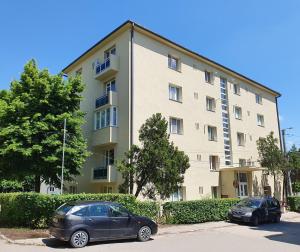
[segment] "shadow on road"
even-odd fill
[[[46,238],[41,241],[48,247],[59,249],[62,249],[71,248],[70,244],[67,242],[61,241],[57,239],[53,238]],[[124,239],[122,240],[112,240],[106,241],[92,242],[87,245],[88,246],[92,246],[104,244],[108,244],[125,243],[129,243],[139,242],[135,239]],[[150,240],[152,240],[151,238]]]
[[[296,245],[300,245],[300,223],[298,222],[294,222],[282,221],[279,223],[268,223],[260,225],[256,227],[251,227],[251,229],[256,230],[268,231],[273,232],[277,232],[278,234],[264,236],[268,239],[275,241],[293,244]]]

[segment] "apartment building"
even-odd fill
[[[184,183],[178,192],[174,192],[171,200],[192,200],[207,197],[242,197],[274,193],[275,187],[279,197],[282,185],[280,181],[274,186],[273,179],[259,163],[256,141],[273,131],[276,137],[280,139],[277,104],[279,93],[226,67],[219,64],[177,44],[131,21],[127,21],[112,32],[75,60],[63,70],[69,76],[80,74],[86,85],[83,95],[84,99],[81,104],[82,111],[86,112],[86,124],[82,127],[88,142],[88,148],[94,154],[86,160],[82,176],[76,178],[76,183],[68,185],[69,192],[98,192],[105,193],[118,192],[118,186],[122,181],[122,177],[115,167],[116,160],[120,160],[132,144],[138,144],[138,130],[145,120],[155,113],[160,112],[169,122],[170,139],[190,157],[190,166],[186,173]]]

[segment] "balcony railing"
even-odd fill
[[[107,167],[97,167],[99,168],[95,168],[93,171],[93,179],[97,180],[100,179],[107,179],[107,175],[108,175],[107,171]]]
[[[95,103],[95,107],[98,108],[105,105],[109,103],[109,95],[107,94],[104,95],[96,99]]]
[[[110,67],[110,58],[106,58],[104,62],[101,64],[96,65],[96,75],[101,73],[102,72],[106,69]]]

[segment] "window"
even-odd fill
[[[212,84],[212,73],[208,71],[205,71],[205,82],[208,83]]]
[[[202,196],[204,189],[203,191],[203,186],[199,186],[199,194],[201,194]]]
[[[238,146],[245,146],[245,134],[243,133],[237,133],[237,138]]]
[[[179,71],[179,59],[174,57],[170,55],[168,55],[168,67],[174,70]]]
[[[174,85],[172,85],[170,83],[169,88],[169,99],[175,101],[181,102],[182,100],[182,88]]]
[[[208,126],[208,140],[211,141],[217,141],[217,128],[212,126]]]
[[[258,94],[255,94],[256,100],[257,105],[258,104],[262,104],[262,96]]]
[[[69,192],[72,194],[76,194],[77,192],[77,186],[69,186]]]
[[[235,118],[239,120],[243,119],[242,118],[242,108],[237,106],[234,106],[234,110]]]
[[[199,130],[199,123],[195,123],[195,126],[196,130]]]
[[[127,217],[129,216],[129,212],[123,207],[118,205],[111,205],[110,208],[110,215],[113,217]]]
[[[108,210],[106,205],[103,205],[97,204],[95,205],[91,205],[89,210],[90,214],[90,216],[101,217],[107,217],[108,215]]]
[[[114,46],[104,52],[104,58],[106,59],[110,57],[110,55],[116,55],[116,47]]]
[[[240,95],[240,85],[238,84],[233,84],[233,88],[234,94],[239,95]]]
[[[257,125],[263,127],[264,127],[264,116],[259,114],[257,114]]]
[[[210,169],[212,171],[217,171],[219,168],[219,157],[217,156],[211,155],[210,157],[209,155],[209,159]]]
[[[175,134],[182,134],[183,132],[183,120],[181,119],[174,118],[170,118],[170,133]]]
[[[116,83],[115,79],[113,79],[105,83],[105,94],[108,94],[110,90],[111,91],[116,91]]]
[[[95,130],[96,130],[110,126],[117,126],[117,108],[115,107],[111,107],[106,109],[105,109],[95,112]]]
[[[198,93],[196,92],[194,92],[194,99],[198,100]]]
[[[87,216],[88,214],[88,208],[90,207],[86,206],[74,206],[69,213],[70,214],[77,216]]]
[[[201,161],[201,155],[199,154],[197,154],[197,161]]]
[[[213,199],[218,198],[218,187],[216,186],[212,186],[211,188],[212,198],[215,198]]]
[[[241,167],[245,167],[246,165],[246,159],[239,159],[239,166]]]
[[[106,150],[105,153],[105,162],[106,166],[111,165],[115,164],[114,163],[114,149],[109,149],[111,150]]]
[[[210,111],[215,112],[216,105],[215,100],[215,99],[210,97],[206,97],[206,105],[207,111]]]
[[[99,168],[95,168],[93,171],[93,178],[97,180],[98,179],[107,179],[107,167],[97,167]]]

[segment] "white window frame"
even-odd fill
[[[216,103],[215,98],[214,98],[207,96],[206,99],[206,107],[207,111],[215,112],[216,107]]]
[[[169,84],[169,100],[180,102],[182,102],[182,88],[179,86],[177,86],[173,84]]]
[[[209,125],[207,126],[208,140],[211,141],[217,141],[217,127]]]
[[[99,110],[97,110],[94,114],[94,130],[97,130],[108,127],[116,127],[118,124],[118,111],[117,107],[113,106],[111,106],[111,107]]]
[[[240,85],[238,84],[233,84],[233,90],[234,94],[238,95],[242,94],[240,92]]]
[[[257,115],[257,125],[261,127],[264,127],[265,125],[264,119],[264,115],[258,114]]]
[[[105,93],[106,95],[110,92],[108,91],[114,91],[112,92],[116,91],[116,82],[115,78],[110,80],[106,82],[105,81],[104,87],[105,85]]]
[[[168,67],[173,70],[178,71],[180,71],[179,63],[180,64],[179,58],[173,56],[169,54],[168,57]]]
[[[111,54],[112,55],[116,55],[116,46],[115,45],[110,48],[106,50],[105,50],[104,54],[104,58],[105,60],[109,58]]]
[[[237,140],[238,146],[245,146],[246,138],[245,133],[239,132],[237,132]],[[239,137],[243,136],[242,137],[242,138]]]
[[[262,96],[261,95],[256,93],[255,96],[256,103],[262,105]]]
[[[234,113],[235,119],[242,120],[242,108],[238,106],[234,106]],[[239,110],[239,114],[238,112]]]
[[[213,84],[213,73],[211,71],[205,70],[204,72],[205,78],[205,82],[211,84]]]
[[[179,135],[183,134],[183,119],[176,118],[174,117],[170,117],[169,123],[170,131],[171,134],[181,134]],[[172,123],[176,122],[175,123],[175,124]]]
[[[215,155],[210,155],[209,158],[210,171],[218,171],[219,169],[219,156]],[[215,163],[212,162],[214,161]]]

